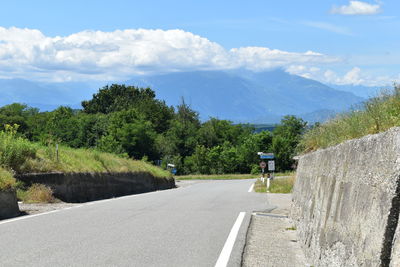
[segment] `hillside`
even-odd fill
[[[146,172],[150,173],[156,177],[171,177],[170,173],[149,163],[120,157],[113,154],[100,152],[92,149],[75,149],[64,146],[59,146],[59,159],[57,161],[55,147],[50,145],[46,146],[36,143],[31,142],[23,138],[16,136],[12,129],[0,132],[0,190],[4,190],[11,187],[15,186],[15,180],[12,173],[22,174],[27,173],[61,172],[68,173],[85,173],[89,172],[98,173],[119,172],[123,173],[130,172]]]
[[[130,84],[138,84],[142,86],[149,86],[154,89],[160,99],[165,99],[168,104],[175,105],[181,101],[181,97],[201,114],[202,118],[206,119],[211,116],[227,119],[237,122],[248,122],[255,123],[278,122],[283,115],[290,114],[301,116],[307,114],[310,121],[316,121],[315,117],[309,115],[315,111],[317,116],[321,116],[320,110],[324,110],[328,117],[334,113],[346,110],[352,106],[363,101],[363,99],[351,93],[333,89],[319,82],[290,74],[280,70],[273,71],[256,73],[252,72],[245,72],[241,73],[216,71],[202,71],[179,73],[141,77],[126,82]],[[321,118],[317,119],[325,121],[326,117]]]
[[[155,90],[158,99],[165,100],[168,105],[178,105],[183,98],[195,110],[199,112],[203,121],[211,117],[247,123],[276,123],[285,115],[289,114],[301,116],[310,121],[324,121],[335,113],[349,109],[353,105],[362,102],[364,99],[351,93],[335,89],[316,81],[289,74],[281,70],[261,72],[241,71],[200,71],[159,74],[148,76],[138,76],[126,81],[118,82],[139,86],[148,86]],[[52,110],[60,105],[65,105],[80,109],[80,101],[88,99],[101,87],[108,83],[113,83],[119,81],[101,82],[68,82],[50,83],[36,82],[20,79],[0,79],[0,105],[9,104],[15,102],[25,103],[31,106],[39,108],[43,111]]]

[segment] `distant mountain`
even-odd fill
[[[365,100],[351,93],[335,89],[316,81],[289,74],[281,70],[262,72],[236,71],[195,71],[143,76],[138,76],[122,83],[138,86],[148,86],[155,90],[158,98],[166,101],[168,105],[179,105],[182,98],[195,110],[199,112],[203,121],[211,117],[231,120],[236,123],[278,123],[283,116],[289,114],[301,116],[312,122],[323,120],[338,112],[348,109],[352,106]],[[24,103],[42,110],[51,110],[60,105],[67,105],[78,109],[82,100],[89,99],[101,87],[107,82],[85,83],[68,82],[64,83],[42,83],[19,79],[0,79],[0,106],[16,102]]]
[[[200,112],[203,120],[211,116],[231,120],[235,122],[266,123],[278,122],[283,115],[290,114],[296,115],[309,114],[318,110],[330,110],[334,113],[346,110],[364,99],[351,93],[333,89],[319,82],[290,74],[280,70],[265,72],[249,72],[237,73],[218,71],[203,71],[174,73],[159,75],[137,77],[126,82],[133,85],[148,86],[155,90],[159,98],[166,100],[167,104],[175,105],[179,104],[182,96],[195,110]]]
[[[330,84],[329,86],[335,89],[353,93],[354,94],[358,96],[362,97],[366,99],[377,96],[386,87],[378,86],[372,86],[352,85],[338,85]],[[390,90],[390,87],[386,88]]]
[[[80,108],[80,102],[84,99],[89,99],[98,88],[95,84],[71,82],[59,83],[42,83],[30,81],[22,79],[0,79],[0,106],[16,102],[28,104],[29,106],[36,107],[43,111],[52,110],[61,105],[71,106],[73,108]]]

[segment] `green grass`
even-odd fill
[[[16,180],[13,176],[11,172],[4,169],[0,167],[0,191],[4,191],[12,189],[16,186]]]
[[[225,174],[221,175],[191,175],[179,176],[175,176],[175,179],[178,180],[224,180],[243,179],[253,179],[258,177],[261,175],[241,174]]]
[[[295,176],[292,176],[288,178],[275,179],[270,182],[270,186],[269,191],[271,193],[291,193],[294,185],[295,180]],[[267,191],[266,184],[266,180],[264,183],[260,180],[262,179],[257,179],[257,180],[254,187],[254,191],[260,193],[266,193]]]
[[[37,148],[36,157],[27,160],[22,168],[21,168],[24,173],[35,172],[61,172],[70,173],[93,172],[148,172],[157,177],[171,177],[171,173],[144,161],[132,160],[127,158],[123,158],[113,154],[101,152],[90,149],[75,149],[64,146],[59,146],[59,160],[57,161],[55,147],[47,147],[37,144],[31,144]]]
[[[31,186],[26,190],[17,189],[17,198],[25,203],[51,203],[56,202],[56,200],[53,195],[53,192],[50,187],[40,184],[34,184]]]
[[[274,173],[275,176],[294,176],[295,174],[295,172],[293,171],[286,171],[284,172]]]
[[[101,173],[104,172],[147,172],[156,177],[163,178],[169,178],[173,176],[167,171],[166,171],[147,162],[128,159],[109,153],[105,153],[90,149],[74,149],[64,146],[59,146],[59,157],[57,161],[55,146],[45,146],[37,143],[33,143],[17,135],[18,125],[12,126],[6,125],[5,131],[0,131],[0,190],[14,189],[17,185],[16,181],[13,176],[14,173],[20,174],[29,173],[59,172],[70,173],[93,172]]]
[[[298,148],[300,152],[305,153],[316,150],[320,148],[324,148],[338,144],[348,140],[362,137],[369,134],[374,134],[385,131],[392,127],[400,126],[400,85],[395,85],[394,90],[389,93],[383,93],[378,97],[373,98],[364,103],[362,109],[344,113],[325,123],[308,131],[303,137]]]

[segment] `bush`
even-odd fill
[[[16,184],[16,181],[12,174],[8,171],[4,170],[5,169],[0,168],[0,190],[2,191],[9,190],[14,188]]]
[[[396,84],[392,93],[382,92],[380,96],[371,99],[365,102],[360,110],[354,110],[350,112],[342,114],[324,124],[314,127],[307,132],[303,137],[297,151],[305,153],[316,150],[320,148],[324,148],[335,145],[348,140],[362,137],[369,134],[374,134],[385,131],[392,127],[400,126],[400,86]]]
[[[19,195],[22,199],[24,202],[31,203],[51,203],[55,201],[55,199],[53,196],[53,191],[48,187],[44,185],[40,184],[34,184],[24,193],[20,193]]]
[[[21,170],[22,165],[30,158],[35,158],[36,154],[36,150],[32,144],[27,140],[21,137],[18,137],[17,134],[18,125],[10,126],[12,125],[5,125],[5,131],[0,131],[0,166],[11,169],[17,172]]]

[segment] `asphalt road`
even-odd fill
[[[88,203],[72,208],[35,216],[20,217],[16,220],[0,221],[0,266],[142,266],[215,266],[234,224],[241,212],[247,212],[241,225],[227,266],[240,266],[241,256],[251,212],[270,208],[265,194],[249,193],[248,191],[254,180],[230,180],[223,181],[181,182],[184,186],[174,189]]]

